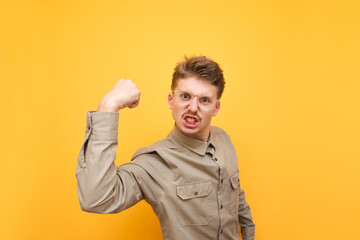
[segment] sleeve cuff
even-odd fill
[[[90,139],[94,141],[99,140],[101,140],[116,141],[118,136],[118,125],[119,113],[117,112],[104,112],[88,111],[87,114],[87,130],[91,131]]]

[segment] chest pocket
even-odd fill
[[[211,181],[205,181],[203,182],[199,182],[183,184],[177,186],[177,219],[179,224],[183,227],[190,225],[206,225],[214,218],[216,207],[216,199],[210,195],[212,188]]]
[[[231,175],[229,179],[230,179],[229,198],[230,196],[229,203],[229,211],[232,215],[236,215],[238,213],[239,199],[239,193],[240,189],[239,184],[239,179],[238,172],[235,172],[235,173]]]

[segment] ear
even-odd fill
[[[220,100],[218,100],[216,104],[216,106],[214,111],[212,115],[212,116],[216,116],[218,112],[220,109]]]
[[[168,103],[169,109],[172,109],[172,106],[173,94],[171,91],[168,96]]]

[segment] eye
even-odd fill
[[[185,101],[190,100],[191,97],[190,96],[188,93],[182,93],[180,96],[181,99]]]
[[[199,100],[201,104],[208,105],[210,103],[210,99],[207,97],[201,97]]]

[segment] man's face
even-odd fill
[[[178,79],[174,92],[168,94],[168,100],[169,108],[172,109],[172,114],[176,124],[176,126],[183,134],[201,141],[207,141],[209,135],[212,116],[216,116],[220,108],[220,101],[217,100],[217,87],[203,80],[192,77],[182,79]]]

